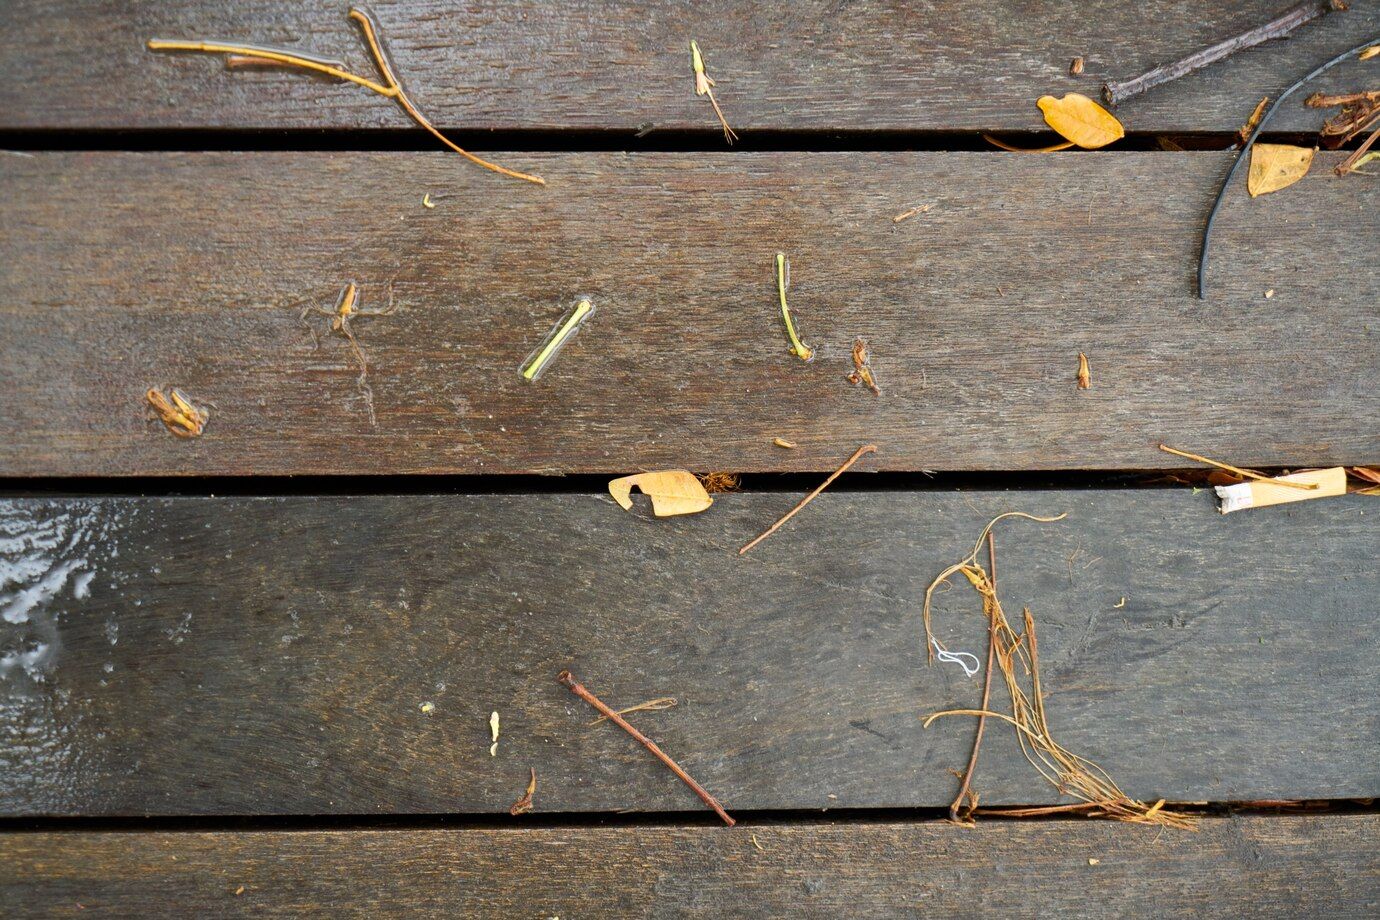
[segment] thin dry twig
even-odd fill
[[[892,218],[893,223],[899,223],[918,215],[928,212],[933,207],[933,203],[911,208],[897,215]]]
[[[1179,78],[1221,60],[1238,51],[1251,48],[1268,41],[1284,38],[1299,28],[1331,12],[1347,9],[1347,4],[1341,0],[1307,0],[1288,9],[1268,22],[1193,53],[1173,63],[1157,66],[1133,79],[1104,83],[1102,94],[1105,101],[1114,106],[1134,96]]]
[[[696,781],[658,746],[635,728],[575,679],[569,670],[560,672],[557,679],[576,695],[587,702],[608,719],[622,728],[662,762],[684,783],[692,789],[707,805],[713,809],[728,826],[732,826],[736,823],[715,798]]]
[[[1160,444],[1159,449],[1165,452],[1216,467],[1246,479],[1250,479],[1303,490],[1315,490],[1319,488],[1318,483],[1305,483],[1293,482],[1239,468],[1198,455],[1183,451]]]
[[[383,84],[347,71],[340,62],[281,48],[237,42],[152,39],[146,43],[150,51],[185,51],[228,55],[227,62],[232,66],[273,66],[296,67],[333,78],[354,83],[387,98],[395,100],[416,123],[450,149],[483,168],[513,178],[544,185],[546,181],[540,177],[511,170],[485,160],[459,147],[435,127],[415,106],[405,92],[393,69],[379,37],[377,24],[369,12],[361,7],[351,7],[348,14],[360,27],[383,81]]]
[[[868,444],[861,447],[820,485],[765,531],[757,537],[738,550],[740,557],[775,532],[823,491],[837,478],[845,472],[863,456],[868,453],[877,452],[877,446]]]

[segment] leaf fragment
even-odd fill
[[[491,757],[496,756],[500,730],[500,719],[498,711],[493,711],[489,719],[489,726],[491,730],[492,742],[489,751]]]
[[[1124,128],[1118,119],[1091,98],[1077,93],[1069,93],[1060,98],[1048,95],[1040,97],[1037,102],[1043,113],[1046,123],[1059,134],[1079,147],[1086,149],[1098,149],[1124,137]]]
[[[1293,145],[1257,143],[1252,148],[1247,187],[1251,198],[1283,189],[1299,181],[1308,173],[1316,150]]]
[[[1243,145],[1247,142],[1262,118],[1265,109],[1269,101],[1268,96],[1261,99],[1246,122],[1238,131],[1238,139],[1240,144]]]
[[[713,500],[699,479],[691,472],[684,470],[667,470],[641,473],[611,480],[608,487],[610,494],[624,510],[632,510],[631,491],[634,486],[652,499],[653,513],[656,517],[663,517],[699,513],[712,506]]]

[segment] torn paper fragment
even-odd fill
[[[1219,510],[1224,514],[1246,509],[1318,498],[1343,495],[1346,490],[1346,475],[1343,466],[1328,469],[1309,471],[1278,477],[1274,480],[1255,481],[1225,486],[1214,487],[1220,501]],[[1319,488],[1307,490],[1273,484],[1277,481],[1306,484],[1315,484]]]

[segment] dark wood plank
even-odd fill
[[[722,496],[706,515],[655,522],[630,516],[599,495],[16,501],[5,502],[4,707],[0,709],[0,814],[504,813],[537,768],[540,812],[696,809],[700,803],[653,758],[556,683],[568,666],[609,703],[624,706],[671,694],[680,706],[636,719],[732,810],[946,805],[971,742],[972,721],[957,718],[922,729],[923,714],[977,702],[980,684],[952,666],[926,667],[920,615],[924,588],[942,568],[968,551],[985,521],[1004,510],[1071,514],[1060,524],[1009,523],[999,534],[1001,592],[1014,613],[1028,603],[1037,617],[1050,716],[1066,747],[1101,762],[1133,797],[1184,801],[1376,796],[1380,784],[1373,740],[1380,735],[1373,636],[1380,622],[1373,499],[1357,496],[1221,518],[1206,493],[1146,491],[1003,493],[828,493],[746,558],[734,551],[796,500],[778,492]],[[1004,730],[991,730],[976,783],[986,804],[1057,802]],[[951,647],[979,652],[986,635],[975,596],[965,588],[942,595],[935,624]],[[487,717],[501,712],[500,753],[490,757]]]
[[[687,43],[693,37],[703,46],[727,116],[738,129],[975,131],[1045,129],[1035,101],[1042,94],[1080,91],[1095,97],[1106,79],[1123,79],[1269,20],[1293,0],[1258,0],[1206,5],[1194,0],[1096,0],[1039,4],[974,0],[934,5],[806,0],[784,5],[757,0],[707,0],[695,3],[599,2],[566,3],[405,1],[374,4],[399,71],[418,104],[442,126],[475,129],[582,129],[632,131],[649,124],[665,129],[718,130],[706,99],[694,97]],[[342,58],[357,72],[372,73],[372,66],[342,3],[289,4],[270,0],[113,3],[108,0],[11,0],[0,61],[0,128],[412,128],[402,111],[367,91],[279,73],[225,73],[217,60],[149,54],[143,45],[151,37],[236,39],[281,44]],[[1262,96],[1274,95],[1313,66],[1380,33],[1380,8],[1356,1],[1352,10],[1307,27],[1288,42],[1269,44],[1121,106],[1133,131],[1235,131]],[[1320,114],[1294,103],[1276,121],[1280,130],[1315,130]],[[1354,68],[1318,87],[1353,92],[1360,75]],[[1085,74],[1072,78],[1067,70],[1073,56],[1085,57]]]
[[[1327,154],[1299,186],[1254,201],[1235,191],[1220,223],[1210,302],[1197,300],[1193,279],[1204,213],[1230,155],[1154,153],[1036,157],[1001,154],[526,155],[503,160],[547,175],[550,188],[503,184],[450,154],[80,154],[0,158],[0,465],[0,475],[615,472],[670,466],[738,470],[831,470],[861,442],[881,446],[871,469],[1181,468],[1189,463],[1156,450],[1160,440],[1246,465],[1366,464],[1380,458],[1380,397],[1372,384],[1380,350],[1372,325],[1380,274],[1364,253],[1376,234],[1377,183],[1332,177]],[[316,350],[289,302],[309,295],[328,307],[349,277],[377,307],[394,281],[399,313],[357,323],[369,359],[379,422],[371,428],[348,345],[336,334]],[[206,435],[194,443],[176,439],[150,420],[144,390],[174,384],[215,405]],[[580,294],[592,295],[599,312],[536,385],[520,378],[523,361]],[[817,357],[807,366],[787,352],[772,263],[778,249],[793,257],[791,306]],[[883,397],[846,383],[854,336],[870,339]],[[1079,350],[1092,359],[1093,389],[1074,388]],[[892,215],[928,202],[933,210],[896,225]],[[776,435],[798,442],[795,452],[772,446]]]
[[[0,890],[11,916],[136,915],[204,916],[401,915],[488,917],[688,916],[897,917],[1175,917],[1180,916],[1373,917],[1380,906],[1380,819],[1366,816],[1224,817],[1205,821],[1199,833],[1162,834],[1152,829],[1088,822],[984,823],[969,831],[938,823],[760,825],[735,828],[596,828],[519,830],[196,833],[29,833],[0,835]]]

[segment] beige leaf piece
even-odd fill
[[[1248,192],[1253,197],[1281,190],[1301,180],[1308,173],[1316,149],[1290,145],[1257,143],[1252,149],[1248,178]]]
[[[1036,100],[1048,125],[1062,136],[1076,145],[1085,149],[1098,149],[1124,137],[1124,128],[1117,118],[1089,97],[1076,93],[1068,93],[1063,97],[1043,96]]]
[[[651,498],[655,517],[663,517],[698,513],[712,506],[713,500],[697,477],[684,469],[641,473],[612,480],[608,486],[610,494],[624,510],[632,510],[631,491],[634,485]]]

